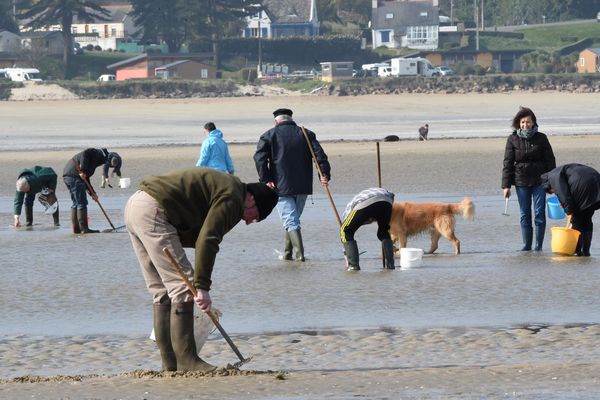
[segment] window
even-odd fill
[[[394,18],[394,14],[392,13],[386,13],[385,16],[386,19],[392,19]]]
[[[77,34],[78,33],[77,30],[77,26],[72,26],[72,32],[73,34]]]
[[[202,68],[204,69],[201,69],[201,78],[206,79],[208,78],[208,70],[206,68]]]
[[[117,35],[117,27],[113,25],[112,27],[111,25],[111,37],[116,37]]]
[[[580,60],[580,66],[583,66],[581,67],[585,66],[585,58],[581,57]]]
[[[380,32],[381,38],[381,42],[384,43],[389,43],[390,41],[390,32],[392,31],[382,31]]]
[[[422,17],[426,17],[428,16],[428,12],[424,11],[425,12],[420,12],[420,16]]]

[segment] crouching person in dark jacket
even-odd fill
[[[348,204],[343,215],[343,221],[340,232],[347,264],[347,271],[353,271],[360,270],[359,261],[359,255],[357,243],[354,239],[354,235],[360,226],[371,223],[376,221],[378,225],[377,236],[382,244],[384,259],[384,269],[395,269],[393,249],[393,244],[389,232],[394,194],[382,188],[370,188],[362,191],[355,196]]]
[[[565,211],[571,218],[572,228],[581,232],[576,249],[576,255],[581,256],[590,256],[590,251],[593,229],[593,224],[592,220],[595,210],[600,209],[600,174],[594,169],[588,166],[573,163],[560,166],[542,175],[542,184],[547,193],[555,193],[559,200]]]
[[[211,371],[216,368],[198,357],[194,338],[193,315],[194,301],[205,312],[210,312],[212,301],[209,293],[214,262],[224,235],[228,232],[242,219],[248,224],[265,219],[277,204],[278,194],[263,183],[243,183],[236,177],[203,166],[173,171],[165,175],[144,177],[139,185],[139,190],[130,197],[125,209],[125,222],[148,289],[153,298],[154,328],[156,341],[160,351],[163,369],[169,371]],[[177,271],[163,252],[164,247],[168,249],[198,290],[194,297]],[[195,248],[195,265],[193,269],[183,250],[187,248]]]
[[[47,202],[52,205],[56,204],[56,210],[53,214],[54,226],[59,227],[59,211],[55,193],[57,185],[57,175],[53,169],[49,167],[35,166],[33,168],[21,170],[16,182],[16,190],[14,200],[14,227],[21,227],[20,216],[24,203],[26,222],[26,226],[32,226],[33,222],[33,205],[36,194],[40,193],[40,202],[43,203],[42,199],[47,199],[51,201]]]

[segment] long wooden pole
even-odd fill
[[[378,140],[376,143],[377,164],[378,178],[378,187],[381,188],[382,186],[381,172],[380,151],[380,144]],[[382,255],[382,263],[384,270],[385,268],[385,253],[382,245],[381,253]]]
[[[101,210],[109,223],[113,230],[117,230],[116,229],[100,202],[97,198],[97,195],[93,188],[86,177],[86,178],[81,177],[81,178],[85,183],[91,195],[95,195],[96,199],[95,200]],[[73,157],[71,160],[74,165],[76,170],[78,174],[81,174],[81,170],[79,165],[76,160]]]
[[[313,149],[312,144],[303,125],[301,129],[305,138],[312,157],[314,163],[316,167],[320,178],[324,176],[317,160]],[[343,225],[335,205],[329,189],[327,185],[324,185],[325,189],[327,193],[331,206],[332,207],[339,225]]]
[[[215,326],[227,342],[240,361],[241,362],[236,364],[236,367],[250,360],[250,358],[246,359],[243,356],[219,322],[217,318],[212,311],[208,311],[207,314]],[[173,266],[177,271],[186,284],[186,285],[195,298],[197,294],[197,290],[192,284],[180,265],[168,249],[167,247],[163,248],[163,253],[168,257],[170,261]]]

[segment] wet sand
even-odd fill
[[[208,376],[152,373],[159,367],[159,356],[154,344],[143,335],[125,336],[92,335],[55,337],[51,336],[3,335],[0,341],[1,376],[0,397],[8,399],[41,398],[159,399],[164,398],[253,398],[276,399],[317,398],[343,399],[356,397],[373,398],[513,398],[543,399],[560,398],[590,399],[600,397],[600,324],[479,328],[475,326],[414,330],[397,327],[362,330],[319,330],[232,336],[244,355],[254,355],[253,361],[242,367],[242,373],[224,371]],[[429,193],[433,199],[441,193],[457,195],[498,195],[501,204],[500,173],[505,138],[480,139],[381,142],[382,185],[399,194]],[[377,184],[376,146],[373,142],[336,142],[322,142],[331,162],[333,173],[331,188],[333,196],[348,195]],[[132,179],[132,188],[112,191],[122,197],[132,193],[141,176],[193,165],[200,149],[194,145],[153,148],[115,148],[125,159],[124,174]],[[3,227],[12,221],[11,201],[15,172],[34,163],[51,166],[60,172],[73,150],[54,151],[2,152],[0,160],[0,195],[5,199],[0,218]],[[550,137],[559,163],[580,162],[600,169],[600,136]],[[254,145],[234,144],[230,148],[240,179],[254,182],[256,175],[252,160]],[[221,338],[211,338],[202,351],[208,360],[222,367],[238,360]],[[68,204],[68,196],[63,184],[59,183],[59,198]],[[588,267],[598,269],[597,257],[592,257]],[[44,296],[43,287],[38,287],[36,292]],[[367,307],[363,312],[378,312]],[[67,216],[63,209],[63,224]]]

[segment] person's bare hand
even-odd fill
[[[209,292],[205,290],[201,289],[197,289],[197,293],[194,299],[195,303],[199,306],[201,310],[207,313],[211,310],[212,301]]]

